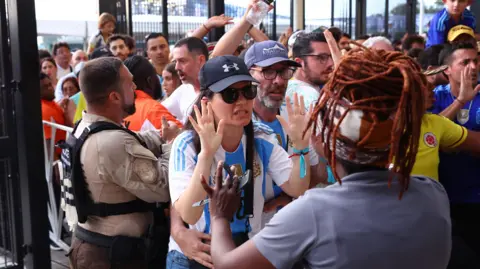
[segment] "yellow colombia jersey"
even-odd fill
[[[442,149],[454,148],[463,143],[467,136],[467,129],[442,116],[433,114],[426,113],[422,118],[421,132],[418,151],[413,169],[411,174],[429,177],[438,181],[439,150]]]
[[[82,118],[82,113],[85,109],[86,111],[86,103],[85,99],[83,95],[84,94],[80,92],[79,95],[79,100],[77,105],[75,114],[74,119],[74,123],[75,123]]]

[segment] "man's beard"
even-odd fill
[[[282,86],[275,85],[271,85],[271,86],[265,89],[261,89],[259,85],[257,97],[262,105],[268,109],[273,110],[280,109],[285,99],[286,87],[283,91],[279,88]],[[270,93],[281,94],[283,94],[283,98],[280,100],[276,100],[272,98],[271,99],[269,95]]]
[[[121,61],[125,61],[128,57],[128,54],[126,55],[122,53],[118,53],[116,57],[117,58],[121,60]]]
[[[283,99],[282,101],[272,100],[268,97],[270,96],[265,96],[260,98],[260,101],[263,106],[269,109],[280,109],[281,106],[283,102]]]
[[[305,76],[310,83],[315,86],[318,86],[323,85],[327,83],[327,80],[325,80],[321,79],[321,77],[313,75],[311,75],[312,73],[306,61],[305,63],[304,69],[305,75]],[[326,69],[325,71],[327,71]]]
[[[123,110],[126,114],[127,115],[133,115],[136,111],[135,103],[133,103],[129,105],[125,104],[123,106]]]
[[[124,103],[122,108],[124,112],[125,112],[128,117],[128,115],[132,115],[136,112],[135,101],[137,97],[136,93],[134,91],[134,98],[132,104],[129,105]]]
[[[53,101],[55,98],[55,94],[44,94],[46,95],[42,95],[41,98],[42,99],[48,101]]]

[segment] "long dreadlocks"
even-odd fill
[[[336,157],[356,164],[386,168],[390,168],[392,172],[398,174],[401,187],[399,199],[408,188],[411,170],[415,162],[419,141],[421,122],[422,117],[425,112],[425,106],[424,102],[427,84],[427,80],[421,72],[420,66],[411,58],[398,52],[377,51],[362,48],[359,50],[351,51],[345,55],[330,80],[322,90],[322,94],[316,105],[307,129],[314,125],[314,132],[320,131],[325,145],[324,149],[326,157],[329,161],[336,179],[342,184],[336,170]],[[390,185],[393,177],[388,181]]]

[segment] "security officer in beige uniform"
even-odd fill
[[[96,59],[86,63],[79,76],[80,86],[87,103],[87,111],[67,142],[69,146],[62,156],[71,166],[71,174],[66,176],[62,185],[62,189],[68,223],[74,227],[74,237],[69,255],[71,267],[75,269],[92,268],[132,268],[139,269],[148,267],[145,256],[149,251],[148,236],[153,220],[152,210],[157,202],[169,202],[167,170],[168,165],[169,147],[157,131],[134,133],[122,127],[123,118],[135,112],[134,97],[135,84],[129,71],[119,59],[109,57]]]

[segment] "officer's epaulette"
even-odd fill
[[[274,133],[273,129],[272,129],[268,126],[258,121],[253,121],[254,133],[263,133],[269,135],[270,135]]]

